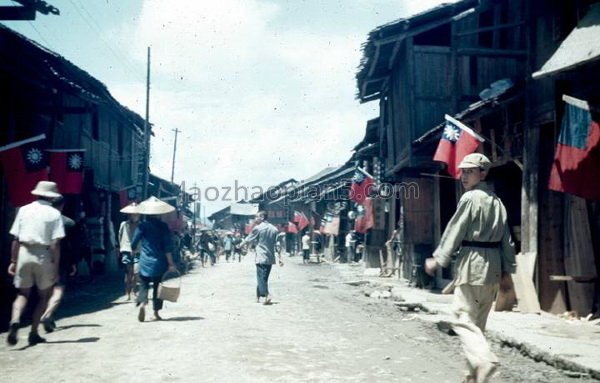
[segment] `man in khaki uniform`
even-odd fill
[[[478,152],[466,156],[458,167],[462,170],[461,182],[466,191],[460,199],[455,213],[448,224],[433,257],[426,260],[425,271],[432,276],[438,266],[447,267],[455,251],[459,249],[455,279],[454,302],[455,319],[452,324],[452,328],[460,337],[467,360],[469,369],[466,382],[486,383],[498,366],[498,358],[492,353],[483,333],[489,313],[499,288],[506,289],[510,287],[510,274],[515,272],[516,267],[514,245],[511,239],[507,219],[506,209],[498,197],[480,182],[484,179],[491,164],[487,157]]]
[[[31,346],[46,340],[37,334],[41,316],[44,312],[53,286],[57,279],[60,259],[60,239],[65,236],[64,225],[59,211],[52,206],[52,201],[61,196],[58,192],[56,183],[48,181],[40,181],[31,193],[39,199],[20,208],[9,233],[14,236],[11,251],[11,262],[8,269],[9,275],[14,276],[14,284],[18,291],[17,296],[12,307],[12,314],[7,341],[8,345],[15,345],[18,340],[17,335],[21,315],[27,304],[31,289],[35,285],[38,290],[39,300],[32,317],[32,325],[28,340]]]

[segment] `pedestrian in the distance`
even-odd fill
[[[302,244],[303,258],[303,264],[305,264],[309,263],[310,257],[310,249],[311,239],[308,233],[309,232],[305,232],[301,239]]]
[[[276,263],[275,248],[278,232],[277,228],[267,221],[267,213],[264,211],[260,211],[256,214],[255,221],[255,225],[250,234],[241,242],[240,247],[249,242],[256,242],[255,255],[255,259],[257,278],[256,300],[259,304],[261,296],[265,298],[264,302],[265,306],[271,303],[272,297],[269,292],[268,285],[268,279],[271,271],[272,265]],[[279,265],[283,267],[283,262],[279,254]]]
[[[33,313],[31,330],[28,339],[30,346],[46,341],[37,333],[41,316],[45,310],[53,286],[57,279],[60,256],[60,241],[65,235],[64,226],[60,212],[51,205],[53,200],[60,197],[56,183],[48,181],[39,181],[31,194],[38,196],[38,200],[22,207],[18,211],[14,222],[9,233],[14,236],[11,249],[11,262],[8,269],[8,274],[14,277],[14,285],[18,289],[17,296],[12,307],[12,313],[7,340],[8,345],[14,345],[18,342],[17,334],[20,324],[21,315],[27,305],[31,290],[34,285],[38,288],[38,303]]]
[[[232,235],[230,234],[226,234],[222,241],[223,243],[223,250],[225,254],[226,260],[228,263],[230,259],[232,254],[233,240]]]
[[[355,247],[356,241],[354,233],[354,230],[350,230],[347,234],[345,238],[345,242],[347,262],[350,263],[355,261]]]
[[[146,220],[138,225],[131,243],[132,248],[136,248],[140,244],[139,274],[140,284],[136,305],[139,306],[138,319],[142,323],[145,319],[145,307],[148,302],[148,291],[151,282],[153,286],[153,294],[152,299],[154,315],[153,320],[162,320],[159,313],[163,305],[163,301],[158,298],[158,287],[164,274],[167,270],[173,272],[177,272],[172,256],[171,233],[166,223],[160,220],[160,215],[174,211],[174,207],[154,197],[151,197],[138,205],[138,212],[147,216]]]
[[[133,248],[131,244],[133,236],[139,224],[140,215],[137,212],[137,203],[133,203],[121,209],[121,213],[128,214],[128,219],[122,222],[121,222],[118,233],[118,246],[120,258],[119,260],[124,268],[124,274],[125,292],[128,300],[131,300],[131,293],[135,290],[137,283],[137,275],[139,271],[139,248]]]
[[[60,212],[65,231],[65,236],[60,242],[60,258],[58,279],[52,289],[52,292],[45,311],[41,317],[41,322],[46,332],[53,332],[56,328],[54,316],[63,299],[66,287],[69,277],[75,276],[79,259],[76,253],[76,247],[73,242],[75,240],[74,233],[75,221],[62,214],[64,206],[64,199],[62,196],[57,198],[53,201],[52,206]]]
[[[465,382],[470,383],[487,383],[499,364],[497,357],[492,352],[484,335],[487,318],[499,288],[505,290],[511,288],[510,274],[516,270],[514,246],[510,236],[506,210],[501,200],[482,183],[488,173],[491,163],[487,157],[479,153],[466,155],[459,165],[461,172],[461,183],[466,191],[460,199],[455,213],[448,224],[433,257],[426,260],[425,271],[432,276],[439,266],[445,267],[449,264],[452,254],[459,249],[454,286],[454,319],[451,327],[460,337],[467,360],[469,369]]]

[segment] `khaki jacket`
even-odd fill
[[[462,284],[481,285],[494,284],[500,282],[502,272],[514,273],[516,269],[514,245],[511,238],[507,218],[506,210],[500,199],[480,183],[472,190],[465,193],[460,199],[455,213],[449,222],[433,255],[437,263],[444,267],[448,266],[452,255],[459,249],[455,280],[457,286]],[[500,242],[499,246],[495,248],[487,248],[461,245],[463,240],[485,242]]]

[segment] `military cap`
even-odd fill
[[[480,153],[473,153],[465,156],[459,165],[458,168],[462,169],[467,168],[480,168],[484,170],[488,170],[491,165],[491,161],[484,155]]]

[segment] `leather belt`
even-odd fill
[[[49,249],[50,247],[49,245],[39,244],[31,244],[20,242],[20,246],[21,245],[28,248],[38,248]]]
[[[501,246],[501,242],[493,242],[475,241],[471,241],[463,240],[461,244],[462,246],[467,247],[491,248],[498,248]]]

